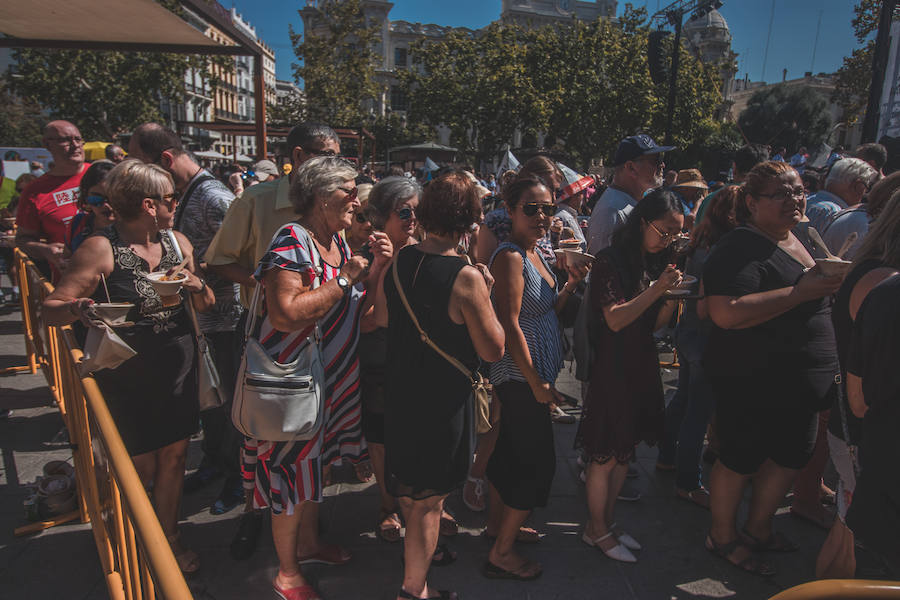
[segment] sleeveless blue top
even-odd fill
[[[522,256],[524,284],[522,303],[518,319],[519,325],[525,337],[533,365],[543,381],[554,383],[562,365],[562,347],[559,326],[554,306],[557,298],[555,274],[542,255],[538,253],[545,267],[554,279],[554,286],[551,287],[527,257],[522,248],[510,242],[500,243],[490,260],[491,265],[498,253],[504,250],[513,250]],[[497,384],[512,380],[522,382],[526,381],[507,350],[501,359],[490,366],[490,379],[492,384]]]

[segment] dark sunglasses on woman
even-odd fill
[[[97,194],[93,194],[87,196],[85,200],[86,203],[92,206],[101,206],[108,202],[107,197]]]
[[[409,207],[404,207],[396,210],[395,212],[400,220],[406,221],[411,220],[415,213],[415,210]]]
[[[556,206],[552,204],[542,203],[524,203],[522,206],[522,211],[525,216],[532,217],[536,215],[539,210],[545,215],[543,216],[551,217],[556,213]]]

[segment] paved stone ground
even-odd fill
[[[641,476],[636,482],[644,497],[637,503],[619,503],[617,520],[645,546],[634,566],[615,562],[580,543],[581,528],[586,518],[585,497],[572,447],[575,425],[556,425],[557,468],[550,506],[533,514],[531,524],[547,534],[539,545],[523,548],[523,552],[544,564],[545,574],[534,583],[500,582],[485,579],[478,573],[489,547],[478,535],[485,520],[464,507],[457,493],[447,503],[462,525],[460,534],[450,542],[460,557],[454,565],[432,571],[430,581],[439,588],[456,589],[466,599],[528,600],[741,598],[763,600],[783,589],[813,579],[815,556],[826,534],[785,514],[777,519],[777,526],[802,545],[802,552],[774,557],[780,574],[767,580],[742,573],[702,549],[709,517],[706,511],[673,497],[674,476],[655,472],[656,449],[640,447],[637,464]],[[68,448],[50,443],[63,424],[41,375],[22,374],[0,378],[0,408],[14,408],[12,419],[0,421],[0,596],[3,600],[60,598],[94,600],[108,597],[88,524],[64,525],[27,538],[14,538],[12,530],[23,523],[22,501],[27,494],[26,483],[33,481],[48,460],[70,458]],[[355,559],[345,567],[309,567],[304,570],[327,600],[392,599],[401,581],[400,544],[388,545],[373,536],[378,504],[375,484],[352,483],[352,469],[338,469],[321,510],[324,538],[351,547]],[[201,555],[202,572],[188,580],[196,598],[211,600],[275,598],[270,586],[277,562],[269,533],[263,534],[257,554],[242,563],[230,558],[227,548],[236,527],[239,508],[216,518],[207,513],[218,488],[214,486],[185,498],[183,506],[182,538]],[[0,368],[25,362],[18,311],[0,308]],[[558,385],[563,392],[578,397],[578,384],[565,370]],[[199,441],[192,442],[191,465],[199,463]],[[663,372],[666,383],[673,383],[677,373]]]

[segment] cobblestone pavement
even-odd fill
[[[641,446],[638,453],[639,478],[633,483],[644,494],[639,502],[618,504],[618,522],[645,545],[637,564],[616,563],[579,541],[586,514],[584,493],[572,444],[576,425],[555,425],[557,466],[552,497],[548,508],[536,511],[529,523],[546,534],[541,543],[521,550],[544,565],[544,575],[536,581],[527,583],[487,580],[478,573],[489,545],[479,536],[485,518],[464,508],[458,492],[449,498],[448,507],[461,523],[460,534],[448,542],[460,554],[456,564],[431,571],[430,580],[437,588],[457,590],[464,599],[530,600],[575,599],[662,599],[719,598],[766,599],[782,589],[813,579],[815,558],[826,533],[784,514],[776,519],[777,527],[803,546],[797,554],[773,556],[780,574],[766,580],[745,574],[707,553],[702,546],[709,519],[707,511],[674,497],[674,476],[655,472],[656,449]],[[0,421],[0,599],[99,599],[108,597],[88,524],[63,525],[31,537],[15,538],[11,531],[23,522],[22,501],[27,494],[26,483],[33,481],[48,460],[69,458],[67,446],[51,443],[63,424],[41,374],[0,377],[0,408],[13,408],[12,418]],[[374,536],[378,505],[375,485],[355,483],[352,469],[335,469],[336,484],[329,487],[321,513],[324,539],[348,546],[355,556],[346,567],[303,567],[325,600],[393,599],[401,580],[400,544],[389,545]],[[226,550],[236,527],[240,508],[214,518],[208,511],[218,490],[216,484],[185,498],[183,505],[182,539],[200,554],[202,571],[188,580],[196,598],[210,600],[275,599],[270,585],[277,563],[269,532],[263,534],[258,551],[247,561],[235,562]],[[0,308],[0,368],[25,362],[18,311]],[[558,382],[562,392],[578,397],[579,385],[566,369]],[[199,441],[192,442],[190,464],[199,463]],[[666,383],[674,383],[677,373],[663,371]]]

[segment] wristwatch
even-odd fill
[[[203,292],[206,290],[207,286],[206,280],[202,278],[198,278],[202,285],[202,286],[199,290],[191,292],[194,294],[198,294]]]
[[[346,277],[342,275],[338,275],[335,279],[338,285],[345,294],[349,291],[352,286],[350,280],[346,278]]]

